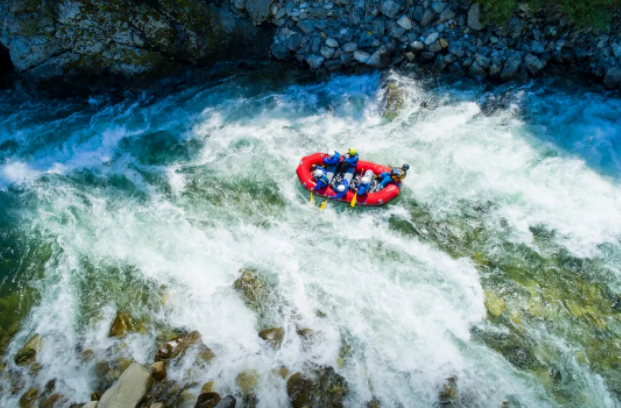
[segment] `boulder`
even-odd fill
[[[202,393],[198,398],[196,403],[195,408],[214,408],[222,400],[219,394],[215,392],[208,392],[206,393]]]
[[[414,41],[412,42],[411,42],[410,46],[413,50],[414,52],[418,53],[423,51],[424,49],[425,44],[423,42],[419,41]]]
[[[468,12],[467,23],[468,27],[474,30],[479,31],[486,27],[480,21],[480,7],[478,3],[473,3],[470,7]]]
[[[354,59],[357,61],[361,63],[367,63],[371,55],[365,52],[359,50],[354,52]]]
[[[376,52],[371,55],[367,62],[368,65],[375,68],[385,68],[390,65],[390,61],[392,54],[392,50],[391,50],[383,44]]]
[[[485,289],[485,305],[488,311],[491,315],[496,317],[500,316],[505,309],[505,301],[500,297],[493,292]]]
[[[431,45],[438,40],[439,36],[439,33],[435,32],[431,32],[425,39],[425,45],[429,46]]]
[[[313,54],[311,55],[310,55],[305,59],[311,70],[315,70],[319,68],[323,63],[325,61],[325,57]]]
[[[220,400],[220,402],[214,407],[217,408],[235,408],[236,402],[236,398],[231,395],[229,395],[224,398]]]
[[[617,67],[613,67],[608,69],[604,77],[603,83],[606,88],[610,89],[614,89],[618,88],[621,83],[621,68]]]
[[[447,65],[447,61],[446,63],[445,58],[443,55],[438,55],[435,60],[432,69],[436,72],[440,73],[444,71]]]
[[[531,76],[535,76],[540,71],[544,68],[544,64],[540,61],[538,57],[532,54],[527,54],[524,59],[524,64],[527,71],[529,72]]]
[[[289,398],[289,400],[294,408],[299,408],[308,407],[311,399],[312,393],[315,387],[313,381],[302,376],[299,372],[292,375],[287,381],[287,391]]]
[[[393,82],[389,82],[387,86],[385,95],[383,99],[383,104],[382,117],[388,119],[393,119],[397,117],[404,104],[404,97],[402,92],[397,83]]]
[[[252,393],[255,389],[259,378],[259,374],[254,370],[247,370],[238,374],[235,381],[237,386],[239,387],[243,395],[248,395]]]
[[[273,46],[271,51],[273,56],[277,59],[280,60],[284,60],[288,59],[291,55],[291,51],[289,47],[282,43],[280,43]]]
[[[444,11],[446,7],[447,7],[445,3],[440,1],[436,1],[431,4],[431,6],[434,11],[434,12],[439,14]]]
[[[435,42],[429,46],[429,51],[433,53],[439,53],[442,49],[442,47],[439,41],[437,41]]]
[[[133,363],[130,367],[125,370],[116,383],[103,394],[97,408],[135,408],[143,399],[150,388],[152,383],[151,373],[147,368],[137,363]]]
[[[36,401],[39,395],[39,391],[35,388],[32,388],[23,394],[20,398],[18,402],[19,408],[35,408],[36,405]]]
[[[399,11],[401,7],[398,3],[392,0],[385,0],[384,2],[383,0],[381,7],[381,11],[383,15],[390,19],[394,19]]]
[[[92,401],[83,405],[82,408],[98,408],[99,401]],[[155,407],[158,408],[166,408],[165,406],[163,407]],[[157,404],[154,404],[149,408],[155,408],[152,406]]]
[[[287,47],[288,47],[290,51],[296,51],[300,45],[302,41],[303,37],[302,36],[299,32],[295,32],[295,33],[291,35],[287,41]]]
[[[406,30],[411,30],[413,26],[412,21],[405,15],[404,15],[397,20],[397,24]]]
[[[338,48],[339,46],[339,44],[335,39],[329,38],[325,41],[326,46],[333,48]]]
[[[242,10],[246,8],[246,4],[247,0],[234,0],[233,2],[235,7],[240,10]]]
[[[284,334],[284,330],[281,328],[268,328],[270,329],[261,330],[258,335],[261,338],[270,344],[273,348],[278,348],[282,342]]]
[[[500,75],[500,79],[504,82],[513,79],[516,75],[522,63],[520,53],[515,53],[508,57],[504,64],[503,69]]]
[[[270,12],[270,8],[273,0],[246,0],[246,10],[253,21],[257,24],[261,24],[269,18]]]
[[[167,408],[165,403],[163,402],[159,402],[151,404],[149,408]]]
[[[185,352],[190,346],[197,344],[202,344],[200,341],[201,336],[197,331],[193,331],[185,335],[174,338],[159,346],[156,352],[155,361],[166,361],[177,357]]]
[[[32,363],[36,360],[37,352],[40,351],[43,345],[43,339],[37,334],[32,337],[27,342],[14,357],[14,362],[18,365],[27,365]]]
[[[358,45],[354,42],[348,42],[342,46],[342,51],[346,53],[352,53],[356,51],[358,47]]]
[[[253,272],[248,269],[243,269],[241,275],[234,283],[234,288],[242,297],[247,307],[261,315],[263,309],[262,305],[268,301],[270,297],[270,293],[268,287]],[[324,59],[323,57],[316,55],[311,55],[305,58],[311,69],[317,69],[323,63]]]
[[[427,27],[434,21],[436,17],[436,13],[432,10],[427,8],[424,12],[423,16],[421,18],[420,25],[423,27]]]
[[[470,66],[468,72],[469,75],[474,77],[483,76],[485,75],[485,71],[483,67],[481,67],[475,60]]]
[[[320,52],[323,57],[327,60],[328,60],[334,55],[335,51],[335,49],[331,47],[327,46],[323,46],[320,48]]]
[[[153,377],[156,381],[161,381],[165,379],[167,374],[166,372],[166,368],[163,361],[159,361],[150,366],[152,378]]]

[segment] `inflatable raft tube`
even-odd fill
[[[324,165],[323,158],[328,156],[324,153],[314,153],[301,159],[297,168],[297,174],[300,182],[305,189],[309,191],[317,185],[311,173],[311,167],[313,164],[318,165]],[[356,205],[373,206],[380,206],[392,200],[399,195],[400,189],[396,184],[392,183],[382,190],[362,195],[358,195]],[[363,171],[372,170],[374,174],[379,175],[384,172],[389,172],[389,167],[370,162],[359,160],[354,173],[358,174]],[[342,199],[336,200],[331,197],[335,192],[330,185],[314,192],[315,195],[343,202],[350,203],[354,196],[355,192],[350,189]]]

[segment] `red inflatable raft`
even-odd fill
[[[309,191],[317,185],[311,173],[311,167],[313,164],[318,165],[324,165],[323,159],[328,154],[320,153],[314,153],[301,159],[297,168],[297,174],[301,184],[305,189]],[[375,206],[379,206],[387,203],[399,195],[400,189],[396,184],[392,183],[383,189],[376,192],[369,192],[363,195],[358,195],[356,201],[356,205]],[[376,176],[384,172],[389,172],[389,167],[361,160],[359,160],[355,170],[356,176],[363,171],[372,170]],[[330,185],[314,192],[316,195],[332,199],[332,196],[335,192]],[[354,196],[355,192],[350,189],[344,197],[336,201],[340,201],[350,203]]]

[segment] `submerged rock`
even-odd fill
[[[259,332],[259,337],[268,342],[272,347],[277,348],[281,345],[283,338],[284,334],[284,330],[281,328],[269,328]]]
[[[35,388],[32,388],[22,395],[19,400],[18,405],[19,403],[19,408],[34,408],[36,405],[36,401],[39,395],[39,391]]]
[[[14,362],[18,365],[24,366],[32,363],[36,360],[37,352],[40,351],[43,345],[43,339],[37,334],[28,340],[28,341],[22,348],[14,357]]]
[[[456,380],[454,377],[450,377],[445,384],[443,384],[442,388],[439,392],[439,400],[441,405],[444,406],[452,405],[455,401],[457,397]]]
[[[217,408],[235,408],[236,404],[236,398],[231,395],[229,395],[224,398],[220,400],[220,402],[214,407]]]
[[[234,282],[234,287],[242,297],[247,307],[256,312],[262,313],[264,303],[268,301],[270,297],[270,293],[267,286],[251,271],[247,269],[243,269],[241,272],[241,276]]]
[[[343,407],[343,399],[348,393],[348,385],[344,378],[335,372],[332,367],[322,367],[313,372],[316,379],[312,380],[303,376],[302,373],[295,373],[287,380],[287,391],[290,401],[294,408],[339,408]]]
[[[151,373],[147,368],[137,363],[133,363],[127,370],[125,370],[117,382],[103,394],[97,408],[116,408],[120,407],[135,408],[145,396],[150,388],[152,383]]]
[[[621,83],[621,68],[617,67],[612,67],[607,71],[605,76],[603,82],[606,88],[611,89],[615,89],[619,87]]]
[[[236,385],[240,388],[243,395],[247,395],[251,394],[254,390],[258,382],[259,377],[258,373],[254,370],[247,370],[247,371],[240,372],[236,378]]]
[[[403,94],[397,83],[392,82],[387,85],[383,103],[384,109],[383,107],[382,117],[389,119],[393,119],[397,117],[404,104],[404,99]]]
[[[195,408],[214,408],[222,400],[219,394],[215,392],[208,392],[206,393],[202,393],[198,398],[196,403]]]
[[[161,381],[165,379],[167,374],[166,372],[166,368],[163,361],[159,361],[151,365],[151,374],[153,378],[157,381]]]
[[[312,380],[304,377],[299,372],[292,375],[287,382],[287,392],[291,403],[294,408],[302,408],[308,406],[311,400],[311,396],[315,386]]]
[[[118,311],[112,324],[110,328],[108,336],[111,337],[122,337],[126,335],[130,331],[134,330],[134,324],[130,315],[126,312]]]
[[[485,289],[485,305],[488,311],[492,316],[499,317],[505,309],[506,307],[504,299],[498,296],[493,292]]]
[[[166,361],[175,358],[184,353],[187,349],[196,344],[199,344],[201,338],[200,333],[196,331],[193,331],[185,335],[179,336],[164,343],[157,348],[155,359],[157,361]],[[212,354],[211,350],[207,348],[209,351],[204,350],[205,356]]]

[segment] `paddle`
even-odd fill
[[[310,203],[314,203],[314,200],[313,193],[311,190],[310,197]]]
[[[324,210],[324,208],[325,208],[328,201],[327,197],[326,200],[321,204],[320,209],[320,210]]]
[[[352,208],[354,208],[356,204],[357,198],[358,190],[357,188],[354,196],[350,204]],[[360,180],[359,184],[361,183],[362,182],[362,178],[364,174],[364,170],[362,169],[360,176]],[[359,185],[358,184],[358,186],[359,189]]]

